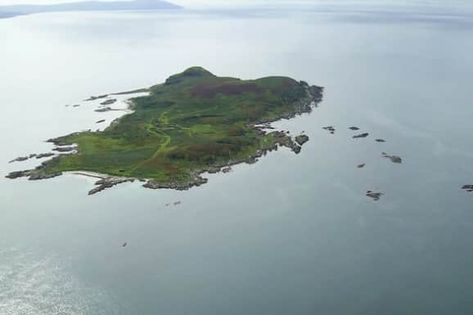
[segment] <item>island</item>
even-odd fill
[[[131,0],[127,1],[93,1],[71,2],[51,4],[32,4],[6,5],[0,6],[0,18],[8,18],[16,16],[40,13],[55,12],[84,11],[114,11],[159,10],[180,9],[180,6],[161,0]]]
[[[273,129],[269,124],[282,119],[290,119],[298,115],[311,112],[322,99],[323,88],[287,77],[275,76],[252,80],[245,80],[229,77],[219,77],[200,67],[193,67],[168,78],[165,82],[139,91],[147,91],[148,94],[130,99],[131,112],[114,121],[105,130],[79,132],[48,140],[57,147],[53,150],[60,153],[33,169],[9,173],[8,178],[27,177],[31,180],[44,179],[58,176],[65,172],[79,172],[99,177],[92,194],[120,183],[136,180],[143,181],[146,188],[166,188],[182,190],[206,183],[203,173],[229,172],[231,166],[240,163],[254,163],[262,156],[283,146],[299,154],[301,146],[310,139],[304,134],[293,137],[286,131]]]

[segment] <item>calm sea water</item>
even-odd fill
[[[91,13],[44,14],[0,20],[0,171],[0,314],[333,314],[473,314],[473,195],[459,189],[464,184],[473,184],[473,58],[473,26],[467,12],[442,14],[417,7],[393,12],[378,7],[374,10],[301,10],[267,11],[97,14]],[[149,86],[192,65],[200,65],[219,75],[254,78],[270,75],[286,75],[327,87],[324,102],[311,114],[277,124],[296,132],[305,131],[311,138],[299,156],[283,149],[269,155],[256,164],[238,166],[230,174],[210,176],[209,184],[185,192],[145,190],[138,184],[126,184],[90,197],[86,195],[93,182],[88,178],[70,175],[46,181],[7,180],[2,177],[10,171],[26,168],[35,163],[7,163],[17,156],[51,150],[45,139],[89,128],[105,115],[93,112],[94,106],[66,107],[92,95]],[[368,138],[354,141],[348,127],[355,125],[370,133]],[[405,162],[398,166],[381,157],[381,152],[401,155]],[[377,203],[364,196],[367,189],[386,193]],[[338,128],[333,136],[320,128],[328,124]],[[386,138],[387,143],[375,143],[374,137]],[[362,170],[356,164],[367,163]]]

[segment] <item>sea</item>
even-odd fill
[[[446,1],[437,6],[403,3],[386,5],[358,0],[342,5],[332,4],[246,7],[148,12],[50,13],[0,19],[0,314],[7,315],[187,315],[290,315],[399,315],[473,315],[473,194],[461,189],[463,185],[473,184],[473,10],[451,5]],[[208,175],[209,183],[186,191],[144,189],[139,182],[123,184],[89,197],[94,178],[71,174],[44,181],[6,180],[8,172],[35,167],[41,160],[8,163],[19,156],[50,151],[53,145],[45,140],[77,131],[100,128],[125,112],[96,113],[97,102],[84,102],[90,96],[148,87],[192,66],[202,66],[217,75],[251,79],[274,75],[288,76],[325,87],[323,102],[311,113],[274,123],[275,127],[310,136],[299,155],[283,148],[260,159],[257,163],[236,165],[230,173]],[[400,165],[382,157],[383,152],[403,158]],[[367,191],[383,193],[378,201],[366,196]],[[353,134],[368,132],[367,138],[353,139]],[[335,127],[334,135],[322,128]]]

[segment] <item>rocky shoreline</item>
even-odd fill
[[[52,173],[46,173],[44,172],[44,168],[50,163],[54,163],[59,157],[60,156],[55,156],[55,157],[49,160],[42,162],[40,165],[33,169],[19,171],[15,171],[11,172],[7,175],[4,177],[11,179],[15,179],[19,178],[26,177],[30,180],[36,180],[47,179],[55,177],[62,175],[62,172]]]
[[[201,175],[205,173],[213,174],[221,172],[222,173],[228,173],[232,170],[232,166],[244,163],[249,164],[253,164],[257,162],[260,157],[264,156],[268,153],[276,150],[280,147],[286,147],[297,154],[301,153],[301,145],[309,140],[309,136],[303,135],[303,140],[308,139],[299,145],[284,131],[275,131],[270,133],[276,137],[275,143],[269,147],[258,150],[255,154],[250,156],[246,159],[229,161],[220,165],[213,165],[193,172],[188,180],[184,182],[179,181],[163,182],[159,182],[152,180],[147,181],[142,187],[153,189],[164,189],[187,190],[193,187],[200,186],[207,183],[209,180]]]
[[[329,132],[331,133],[329,134],[335,134],[336,129],[332,126],[325,126],[327,127],[323,127],[322,129],[327,130]]]
[[[136,180],[132,178],[108,177],[104,177],[95,182],[96,187],[95,187],[88,192],[88,195],[93,195],[102,191],[108,188],[127,182],[133,182]]]
[[[27,156],[19,157],[15,159],[10,161],[9,163],[18,162],[22,162],[33,158],[40,159],[44,158],[53,157],[51,159],[44,161],[38,166],[36,168],[27,170],[15,171],[11,172],[4,177],[11,179],[15,179],[27,176],[28,180],[38,180],[47,179],[55,177],[62,175],[62,172],[50,173],[44,172],[44,169],[51,163],[55,163],[59,159],[61,155],[66,154],[73,154],[77,153],[77,147],[73,145],[74,146],[67,145],[63,143],[56,139],[50,139],[45,142],[51,142],[57,146],[51,150],[58,153],[51,152],[35,154],[31,154]]]
[[[21,156],[9,161],[9,163],[20,162],[22,162],[33,158],[40,159],[53,156],[55,155],[55,153],[49,152],[49,153],[31,154],[27,156]]]

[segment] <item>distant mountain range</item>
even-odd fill
[[[44,5],[14,5],[0,6],[0,18],[6,18],[21,15],[49,12],[85,11],[114,11],[137,10],[155,10],[180,9],[180,6],[161,0],[136,0],[132,1],[118,1],[110,2],[90,1]]]

